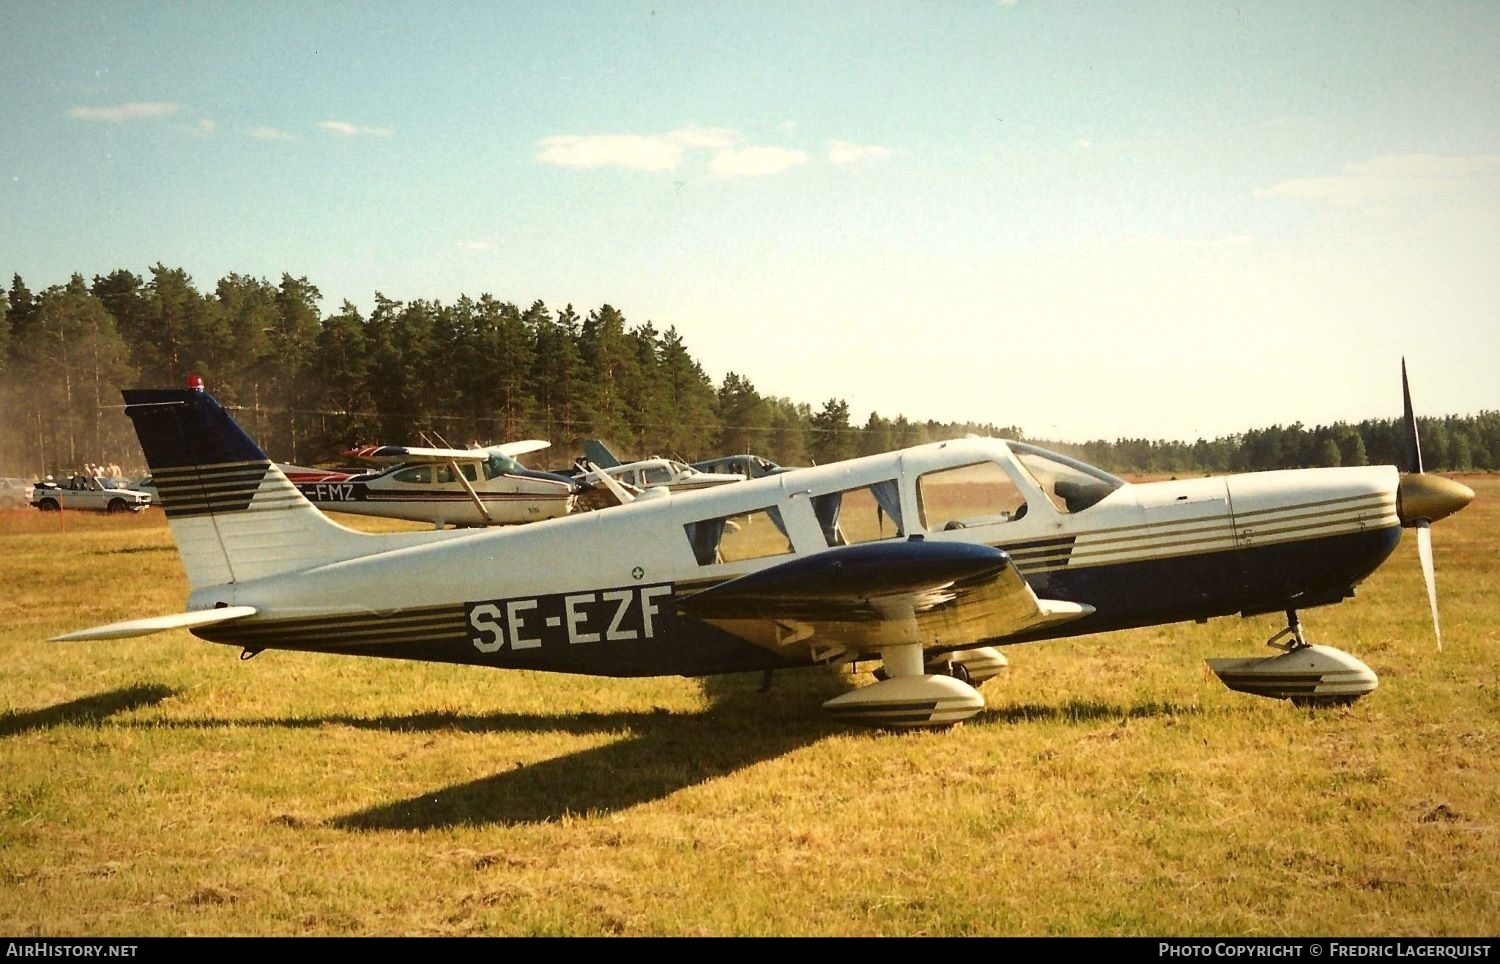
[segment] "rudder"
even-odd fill
[[[335,523],[309,502],[210,394],[198,387],[183,389],[139,389],[122,391],[128,416],[132,419],[192,588],[240,582],[351,557],[367,547],[359,543],[365,536]]]

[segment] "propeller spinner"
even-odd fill
[[[1421,453],[1419,435],[1411,399],[1405,361],[1403,357],[1402,374],[1407,464],[1399,482],[1397,497],[1397,511],[1403,526],[1416,528],[1419,555],[1433,621],[1438,651],[1442,648],[1430,528],[1431,523],[1461,510],[1474,498],[1474,490],[1453,480],[1425,474]]]

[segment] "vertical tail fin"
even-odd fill
[[[200,388],[123,390],[127,415],[132,419],[192,589],[259,578],[347,558],[369,551],[368,536],[336,524],[306,499],[212,396]]]
[[[613,468],[622,464],[612,451],[600,439],[583,439],[581,443],[586,458],[598,468]]]

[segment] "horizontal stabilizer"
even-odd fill
[[[256,608],[248,606],[229,606],[198,611],[122,621],[52,637],[50,641],[69,641],[107,639],[141,636],[174,629],[198,627],[242,618],[255,614]]]

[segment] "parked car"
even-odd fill
[[[151,504],[151,496],[144,492],[133,490],[124,480],[98,476],[75,475],[64,482],[38,482],[33,489],[30,504],[41,511],[57,511],[63,508],[111,512],[142,511]]]
[[[160,495],[151,475],[148,474],[130,485],[130,488],[136,491],[146,493],[150,498],[149,505],[160,505]]]
[[[20,478],[6,477],[0,477],[0,509],[24,508],[30,504],[30,499],[33,483]]]

